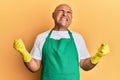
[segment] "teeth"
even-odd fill
[[[69,20],[65,18],[61,18],[62,21],[67,21]]]
[[[60,20],[67,21],[65,20],[67,19],[63,18]]]

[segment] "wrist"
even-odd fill
[[[96,56],[101,57],[99,58],[103,57],[103,52],[99,51],[96,53]]]
[[[22,50],[21,52],[22,58],[24,62],[31,62],[29,61],[33,58],[32,57],[29,52],[25,49],[26,50]]]
[[[95,53],[97,54],[92,57],[91,58],[91,63],[93,64],[97,64],[99,61],[101,57],[98,53]]]

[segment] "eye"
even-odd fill
[[[67,13],[72,14],[72,12],[71,11],[67,11]]]

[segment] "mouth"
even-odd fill
[[[68,21],[68,18],[63,17],[59,20],[64,21]]]

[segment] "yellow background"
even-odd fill
[[[98,48],[102,42],[106,42],[110,45],[111,50],[110,54],[101,59],[99,64],[92,70],[87,72],[81,69],[81,80],[120,80],[120,50],[120,0],[0,0],[0,80],[39,80],[40,76],[40,72],[34,73],[32,73],[25,67],[23,62],[19,53],[13,49],[13,43],[14,39],[21,37],[25,43],[27,49],[30,51],[33,45],[35,39],[38,34],[43,32],[53,27],[54,25],[53,21],[51,16],[52,12],[57,5],[61,3],[66,3],[70,5],[72,7],[73,11],[73,22],[70,27],[70,29],[79,33],[82,34],[86,42],[86,44],[90,53],[90,55],[94,55]]]

